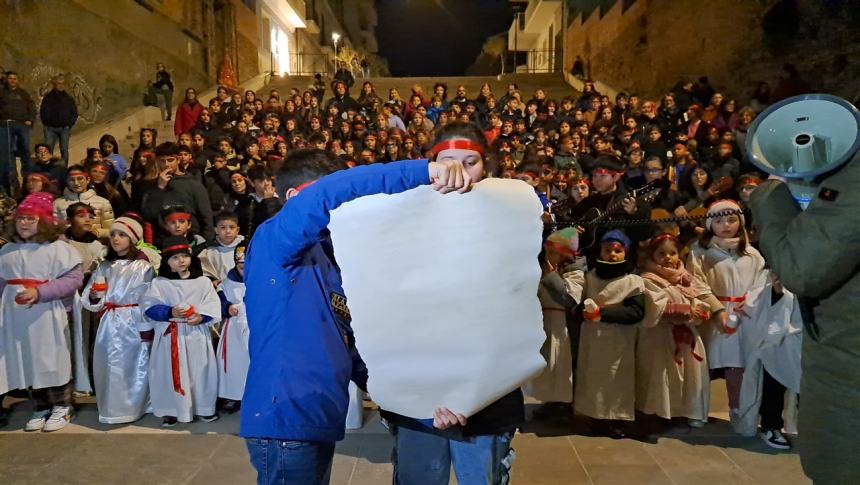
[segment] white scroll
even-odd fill
[[[381,408],[415,418],[431,418],[435,408],[444,407],[468,417],[521,385],[542,370],[546,364],[539,351],[545,339],[537,291],[541,273],[537,258],[542,242],[541,204],[533,189],[522,181],[489,179],[478,184],[467,194],[439,194],[427,185],[395,195],[380,194],[351,201],[332,212],[329,227],[351,314],[356,344],[369,370],[368,393]]]

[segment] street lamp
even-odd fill
[[[339,33],[333,31],[332,35],[332,39],[334,44],[335,54],[335,58],[337,59],[338,52],[337,49],[337,45],[340,38],[341,37]]]

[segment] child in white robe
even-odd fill
[[[761,429],[759,436],[768,446],[778,449],[789,449],[792,445],[783,434],[783,428],[790,432],[796,428],[796,410],[797,398],[800,391],[801,365],[802,321],[797,297],[782,286],[775,273],[769,270],[769,281],[762,287],[748,293],[745,311],[749,316],[743,319],[744,332],[742,341],[746,364],[740,399],[739,418],[734,430],[745,436],[754,436],[759,425]]]
[[[686,263],[687,269],[702,283],[708,285],[721,304],[720,308],[710,308],[715,317],[700,330],[707,349],[708,362],[712,378],[725,377],[731,420],[734,425],[738,418],[739,400],[745,362],[741,346],[741,337],[744,330],[741,319],[744,314],[744,305],[748,293],[764,285],[764,259],[756,249],[749,245],[747,234],[744,228],[744,217],[737,202],[729,200],[719,200],[709,207],[705,231],[692,247]]]
[[[115,424],[134,422],[142,417],[149,402],[149,366],[150,348],[153,337],[153,323],[145,318],[139,303],[154,276],[153,268],[145,255],[136,246],[143,236],[143,228],[136,220],[123,216],[116,219],[111,226],[109,239],[110,247],[105,261],[100,263],[82,294],[83,306],[89,311],[100,316],[93,352],[94,380],[100,423]]]
[[[710,382],[706,351],[697,327],[709,319],[711,306],[720,307],[710,289],[687,272],[680,258],[680,247],[677,239],[673,234],[663,233],[650,240],[640,267],[646,293],[646,315],[638,337],[636,357],[636,406],[639,411],[666,419],[681,417],[687,418],[691,427],[701,427],[708,421],[707,404],[710,398]]]
[[[143,299],[143,306],[147,317],[155,322],[155,332],[150,360],[150,390],[153,413],[163,419],[163,427],[174,426],[178,421],[191,422],[196,416],[206,423],[218,419],[215,408],[218,389],[218,371],[209,328],[221,312],[220,302],[210,280],[202,274],[199,259],[194,256],[186,238],[179,236],[171,236],[163,239],[162,262],[158,277],[153,280]]]
[[[37,192],[27,196],[17,208],[13,235],[9,235],[10,242],[0,248],[0,398],[10,390],[32,388],[31,395],[35,402],[33,414],[24,427],[24,431],[56,431],[65,427],[72,417],[72,368],[69,313],[72,299],[82,284],[81,258],[73,247],[61,239],[63,228],[54,217],[51,194]],[[81,359],[76,359],[75,375],[87,374]]]
[[[218,385],[218,397],[222,399],[221,410],[231,414],[239,411],[250,359],[248,349],[249,330],[244,301],[245,290],[244,279],[244,264],[246,249],[245,244],[240,244],[235,247],[234,256],[235,265],[221,282],[218,288],[218,295],[221,301],[223,324],[216,354],[219,372]]]
[[[635,349],[638,325],[643,319],[645,311],[644,282],[638,275],[632,274],[634,266],[628,259],[632,241],[620,230],[613,230],[606,233],[601,240],[600,256],[596,263],[596,267],[584,275],[579,270],[580,289],[575,289],[575,275],[564,275],[571,289],[584,297],[582,312],[584,321],[581,328],[574,398],[574,410],[591,418],[596,431],[617,439],[625,437],[626,422],[635,420]]]
[[[199,255],[203,273],[217,284],[223,281],[234,267],[234,250],[244,241],[245,237],[239,234],[239,220],[236,214],[228,212],[222,212],[215,216],[215,228],[216,236]]]

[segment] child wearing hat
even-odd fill
[[[63,428],[70,421],[72,414],[72,367],[69,316],[72,298],[82,283],[81,258],[75,249],[61,238],[63,227],[54,217],[51,194],[38,192],[26,197],[16,210],[14,232],[9,235],[9,243],[0,248],[0,336],[0,356],[0,396],[14,389],[30,389],[34,404],[34,412],[24,426],[24,431],[55,431]],[[76,377],[87,375],[80,356],[76,356]]]
[[[599,255],[594,268],[584,274],[579,272],[579,286],[573,274],[568,278],[576,300],[583,299],[582,314],[584,322],[581,327],[577,363],[577,376],[574,395],[574,410],[591,418],[594,429],[615,439],[624,438],[626,423],[635,419],[635,349],[638,325],[645,315],[644,282],[640,276],[632,274],[635,266],[630,257],[631,241],[623,231],[615,229],[606,233],[601,239]]]
[[[708,325],[704,326],[701,331],[707,352],[711,378],[725,378],[731,421],[736,424],[739,416],[740,394],[745,360],[741,345],[743,330],[741,319],[745,314],[744,307],[748,293],[764,286],[766,276],[764,259],[756,249],[751,246],[744,226],[745,218],[738,203],[732,200],[718,200],[709,206],[704,231],[697,242],[692,245],[686,266],[698,281],[710,287],[721,306],[710,309],[714,315]]]
[[[216,354],[219,374],[218,379],[218,397],[222,399],[222,411],[232,414],[239,410],[250,360],[248,349],[249,330],[244,301],[245,292],[244,275],[244,264],[247,246],[241,241],[233,252],[234,266],[227,274],[218,287],[218,293],[221,303],[221,315],[224,321]]]
[[[143,228],[137,220],[125,215],[116,219],[111,227],[109,248],[105,260],[100,263],[82,293],[83,305],[89,312],[101,315],[93,350],[93,372],[100,423],[115,424],[134,422],[143,416],[149,401],[149,389],[148,374],[150,347],[153,337],[153,323],[145,318],[139,303],[155,275],[152,265],[144,253],[137,246],[143,236]]]
[[[195,256],[186,238],[179,236],[169,236],[162,242],[162,260],[159,276],[151,282],[142,300],[145,315],[153,322],[155,331],[149,367],[149,384],[153,413],[163,419],[163,426],[170,427],[179,422],[191,422],[196,416],[207,423],[218,419],[215,408],[218,390],[218,372],[211,340],[210,326],[221,313],[221,304],[210,280],[203,275],[199,259]]]

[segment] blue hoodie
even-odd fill
[[[330,442],[343,439],[348,402],[348,384],[351,379],[362,388],[366,386],[367,370],[356,350],[340,276],[327,230],[330,211],[355,198],[380,193],[397,193],[430,183],[427,160],[411,160],[384,164],[369,165],[335,173],[321,179],[287,202],[278,214],[258,227],[251,242],[245,265],[246,303],[250,332],[249,350],[251,359],[242,403],[240,435],[247,438],[270,438],[284,440]]]

